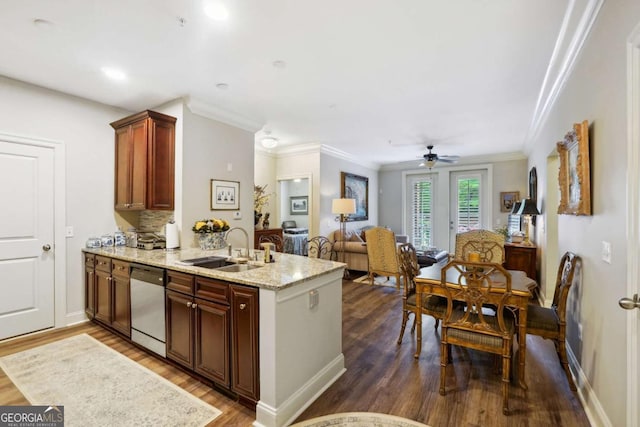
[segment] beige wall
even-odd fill
[[[543,214],[537,231],[543,250],[555,236],[545,233],[545,223],[556,209],[556,205],[547,203],[548,197],[544,192],[547,187],[554,188],[547,182],[557,180],[557,170],[547,170],[548,156],[555,156],[555,143],[563,138],[575,123],[586,119],[590,122],[592,207],[593,215],[580,217],[564,215],[558,216],[557,239],[559,253],[574,251],[584,259],[581,282],[572,290],[569,303],[568,338],[571,349],[588,384],[582,392],[594,394],[585,398],[590,410],[607,425],[625,426],[627,409],[625,400],[627,355],[626,312],[618,308],[617,301],[626,294],[626,148],[627,134],[626,39],[640,20],[640,3],[634,0],[606,1],[579,57],[574,70],[539,134],[531,144],[529,166],[536,166],[539,178],[539,195],[542,200]],[[608,264],[600,259],[602,240],[612,244],[612,263]]]

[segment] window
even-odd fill
[[[427,248],[432,246],[433,230],[433,183],[430,177],[419,176],[410,179],[411,221],[411,241],[416,248]]]
[[[482,228],[481,221],[481,212],[480,187],[481,179],[480,175],[467,175],[457,177],[457,210],[456,221],[457,225],[456,229],[458,234],[459,233]]]

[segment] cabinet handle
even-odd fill
[[[187,307],[189,307],[189,309],[192,305],[192,301],[191,303],[190,301],[186,303]]]
[[[192,303],[192,308],[195,309],[197,308],[197,304],[195,302],[193,305]]]
[[[246,308],[247,304],[243,303],[242,302],[239,306],[240,310],[244,310]]]

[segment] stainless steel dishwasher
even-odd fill
[[[132,264],[130,280],[131,300],[131,340],[149,349],[166,358],[165,304],[165,290],[164,269],[138,264]]]

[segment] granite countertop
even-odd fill
[[[104,247],[93,249],[84,247],[83,252],[106,256],[122,260],[144,264],[192,274],[200,276],[213,278],[246,285],[274,290],[284,289],[334,271],[342,270],[346,264],[337,262],[281,253],[274,253],[274,262],[266,264],[260,261],[249,261],[249,264],[261,265],[261,267],[241,272],[227,272],[206,268],[180,264],[181,260],[211,256],[222,256],[227,257],[227,249],[215,250],[203,250],[195,248],[166,250],[166,249],[145,250],[125,247]]]

